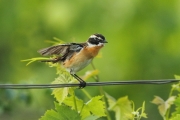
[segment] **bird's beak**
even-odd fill
[[[108,43],[105,39],[103,42],[104,43]]]

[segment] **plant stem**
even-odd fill
[[[102,99],[105,104],[106,111],[105,111],[107,115],[107,119],[110,120],[112,120],[108,111],[108,107],[106,98],[105,97],[105,93],[102,87],[102,86],[97,87],[99,88],[100,94],[104,96],[103,98],[102,96]],[[96,82],[99,82],[100,80],[98,75],[97,74],[94,78]],[[92,60],[91,64],[93,69],[96,70],[95,66],[94,65]]]
[[[78,111],[76,101],[75,96],[75,92],[73,90],[73,97],[75,109],[78,113]]]
[[[84,103],[81,109],[79,114],[81,115],[83,109],[85,104]]]
[[[97,82],[101,81],[99,80],[99,76],[97,74],[94,78],[96,82]],[[94,65],[92,60],[91,65],[94,70],[96,70],[95,66]]]
[[[168,108],[164,117],[164,120],[168,120],[169,118],[170,111],[171,107],[171,104],[169,108]],[[169,94],[169,99],[172,95],[174,90],[174,88],[172,88]]]
[[[86,96],[90,99],[93,97],[84,89],[81,89]]]

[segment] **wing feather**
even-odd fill
[[[68,45],[63,44],[61,45],[53,46],[45,48],[42,49],[37,52],[44,56],[53,55],[62,55],[62,56],[67,53],[70,45],[66,44]]]
[[[42,49],[37,52],[44,56],[53,55],[60,55],[64,57],[62,58],[69,57],[68,55],[71,55],[75,53],[75,52],[79,52],[84,46],[88,46],[87,45],[86,43],[72,43],[68,44],[63,44],[49,47],[45,48]]]

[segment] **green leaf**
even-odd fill
[[[174,76],[176,80],[180,80],[180,76],[178,75],[174,75]]]
[[[172,113],[172,117],[174,117],[178,114],[180,114],[180,94],[179,94],[175,101],[174,102],[174,103],[176,107],[175,109],[176,111]]]
[[[56,108],[56,109],[62,118],[62,119],[59,120],[80,120],[81,118],[79,114],[74,110],[73,111],[70,107],[62,105],[60,107],[58,103],[55,104]]]
[[[65,105],[69,106],[73,109],[76,109],[75,107],[77,106],[78,113],[79,112],[82,118],[82,120],[94,120],[100,117],[105,116],[106,116],[105,113],[105,109],[104,102],[100,99],[104,96],[98,96],[94,97],[85,104],[81,99],[79,99],[76,97],[72,95],[72,96],[66,98],[63,102]],[[75,105],[76,103],[76,106]]]
[[[53,90],[52,94],[52,96],[53,94],[56,99],[60,104],[65,100],[68,95],[69,88],[65,87],[66,88],[57,88]]]
[[[82,118],[83,119],[84,119],[89,116],[91,116],[91,114],[88,108],[87,110],[84,106],[86,105],[85,104],[81,99],[79,99],[73,95],[71,95],[71,96],[66,98],[63,102],[65,105],[69,106],[73,109],[77,109],[78,113],[80,113],[80,114]]]
[[[81,110],[84,105],[84,104],[83,100],[79,99],[75,96],[71,95],[71,96],[66,98],[63,102],[65,105],[69,106],[73,109],[76,109],[77,106],[77,110],[80,111],[81,111]],[[75,107],[75,105],[76,105],[76,106]]]
[[[178,84],[173,84],[172,87],[173,90],[178,90],[176,91],[180,92],[180,82],[176,83]],[[176,80],[180,80],[180,76],[178,75],[174,75],[174,76]]]
[[[46,114],[39,119],[42,120],[80,120],[81,118],[79,114],[74,110],[70,109],[70,107],[62,105],[60,105],[57,103],[55,103],[55,109],[57,110],[49,110],[45,113]]]
[[[100,99],[104,96],[97,96],[95,97],[94,97],[86,103],[83,107],[81,111],[81,115],[83,120],[85,119],[89,119],[89,116],[92,116],[92,118],[98,118],[104,116],[106,116],[105,111],[105,103]]]
[[[154,96],[156,97],[152,100],[152,104],[153,103],[157,105],[158,105],[159,112],[162,117],[164,118],[165,116],[165,114],[167,110],[167,108],[164,100],[158,96]]]
[[[165,103],[165,102],[161,97],[157,96],[155,96],[155,97],[151,102],[157,105],[160,105]]]
[[[111,110],[113,109],[114,106],[115,108],[116,104],[116,99],[111,96],[110,95],[106,93],[105,95],[106,95],[109,106],[108,109]]]
[[[176,91],[180,92],[180,83],[176,83],[178,84],[173,84],[172,86],[172,90],[176,90]]]
[[[116,114],[116,119],[118,120],[118,118],[122,119],[123,120],[129,119],[126,117],[126,114],[128,114],[132,112],[131,102],[128,98],[128,96],[124,96],[126,97],[122,97],[117,100],[117,106],[120,110],[118,114]],[[114,110],[116,110],[115,108]]]
[[[175,117],[174,117],[169,120],[180,120],[180,114],[176,114]]]
[[[158,96],[154,96],[156,97],[152,100],[152,103],[156,104],[157,106],[158,104],[158,108],[160,113],[163,118],[165,117],[166,112],[170,106],[174,103],[176,97],[174,96],[169,97],[168,100],[164,101],[163,99]]]
[[[55,88],[52,93],[56,99],[60,104],[65,100],[68,95],[69,94],[73,94],[70,92],[73,92],[72,88],[73,89],[75,88],[65,87],[63,88]],[[70,81],[71,77],[71,76],[66,74],[62,74],[60,75],[59,76],[59,77],[55,79],[56,80],[51,83],[53,84],[59,84],[68,83]]]
[[[112,97],[110,95],[106,94],[106,96],[108,100],[109,107],[108,109],[113,111],[115,112],[115,116],[116,120],[129,120],[129,115],[131,115],[133,110],[132,109],[131,105],[131,101],[129,100],[127,96],[119,98],[117,101]]]
[[[38,120],[59,120],[59,115],[56,111],[52,110],[47,110],[44,116],[43,116]]]
[[[95,96],[97,97],[93,97],[90,101],[87,102],[85,108],[89,109],[89,110],[93,115],[101,117],[104,116],[106,116],[105,111],[105,103],[100,99],[104,96]]]
[[[91,115],[87,117],[81,120],[95,120],[99,118],[100,117],[96,116]]]

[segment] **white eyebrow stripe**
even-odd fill
[[[98,36],[92,35],[91,34],[90,38],[96,38]]]
[[[104,40],[100,37],[98,37],[94,35],[91,35],[90,38],[98,38],[100,40]]]
[[[103,40],[101,37],[97,37],[98,39]]]

